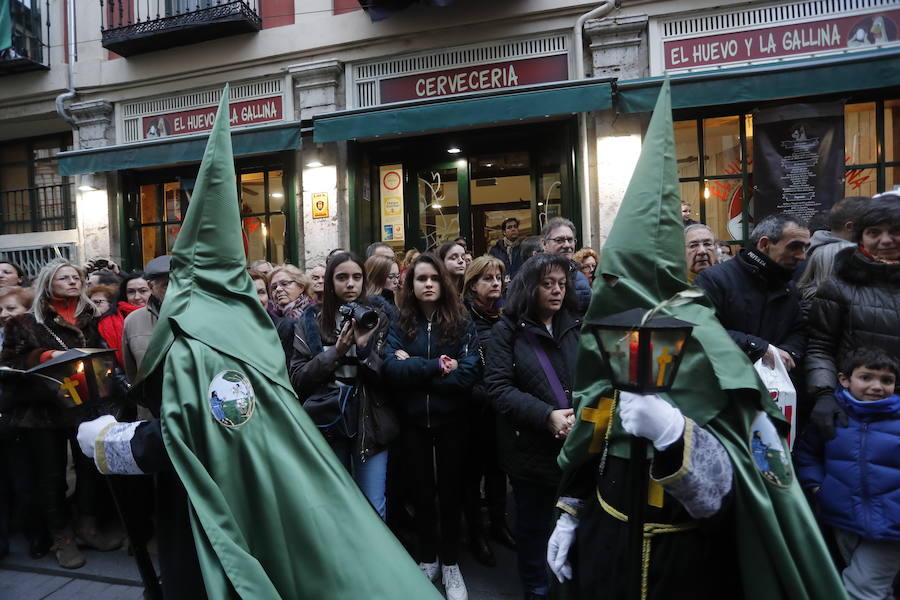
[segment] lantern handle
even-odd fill
[[[692,287],[678,292],[668,299],[657,304],[645,313],[638,327],[643,327],[645,323],[655,316],[660,311],[668,308],[680,306],[688,304],[694,301],[695,299],[703,296],[703,292],[700,288]]]

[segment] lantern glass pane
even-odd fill
[[[605,329],[599,328],[595,330],[596,336],[601,346],[609,361],[614,382],[628,382],[630,364],[629,359],[630,355],[629,346],[632,334],[621,329]],[[636,347],[636,336],[634,336],[634,342]]]
[[[661,329],[652,331],[652,359],[651,366],[652,378],[651,385],[658,387],[667,385],[671,379],[677,359],[683,348],[687,331],[683,329]]]
[[[110,354],[110,355],[93,356],[91,360],[98,393],[101,398],[106,398],[110,396],[113,390],[115,365],[115,356]]]

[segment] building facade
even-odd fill
[[[247,258],[314,266],[336,246],[361,251],[372,241],[384,241],[399,251],[464,236],[477,254],[499,239],[499,223],[508,216],[518,217],[524,234],[536,233],[551,216],[566,216],[576,224],[580,244],[601,247],[629,182],[662,75],[671,76],[682,198],[722,239],[741,242],[755,219],[772,210],[789,210],[808,217],[827,208],[836,195],[869,195],[900,183],[896,113],[900,95],[898,0],[813,0],[782,2],[522,0],[518,2],[459,0],[440,7],[418,2],[400,11],[362,10],[356,0],[83,0],[0,0],[0,207],[0,252],[32,270],[59,253],[78,260],[105,255],[132,269],[171,249],[190,198],[206,138],[224,83],[232,84],[230,112]],[[794,153],[763,151],[757,139],[783,149],[778,133],[800,114],[819,119],[824,131],[795,127]],[[810,165],[827,155],[840,159],[828,182]],[[828,142],[814,159],[804,160],[808,138]],[[785,180],[774,195],[768,187],[777,168]]]

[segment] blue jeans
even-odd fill
[[[548,567],[546,561],[547,544],[554,525],[555,507],[557,499],[557,487],[511,478],[510,480],[516,505],[516,538],[519,576],[525,592],[545,595],[549,593]]]
[[[388,451],[385,450],[363,461],[354,450],[354,440],[342,437],[336,437],[328,441],[340,461],[351,474],[356,483],[383,520],[386,516],[386,508],[385,485],[387,471]]]

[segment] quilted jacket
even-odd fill
[[[851,349],[861,346],[877,347],[895,357],[900,357],[900,265],[876,262],[862,254],[857,248],[848,248],[838,253],[835,260],[835,276],[820,286],[813,299],[809,315],[809,345],[806,363],[807,391],[813,397],[829,393],[837,384],[836,375],[841,357]]]
[[[498,438],[501,466],[509,476],[547,485],[558,485],[561,474],[556,459],[562,445],[547,428],[547,420],[552,410],[558,408],[551,386],[525,333],[530,332],[545,351],[571,405],[576,354],[578,349],[581,320],[564,308],[554,316],[552,336],[543,325],[527,317],[514,319],[505,314],[494,328],[486,359],[485,385],[498,413]]]
[[[900,396],[895,395],[877,402],[860,402],[839,392],[835,395],[848,416],[848,427],[837,427],[835,438],[823,444],[816,427],[808,427],[799,441],[794,453],[798,476],[803,487],[819,486],[816,498],[821,519],[828,524],[872,540],[900,540],[900,427]]]

